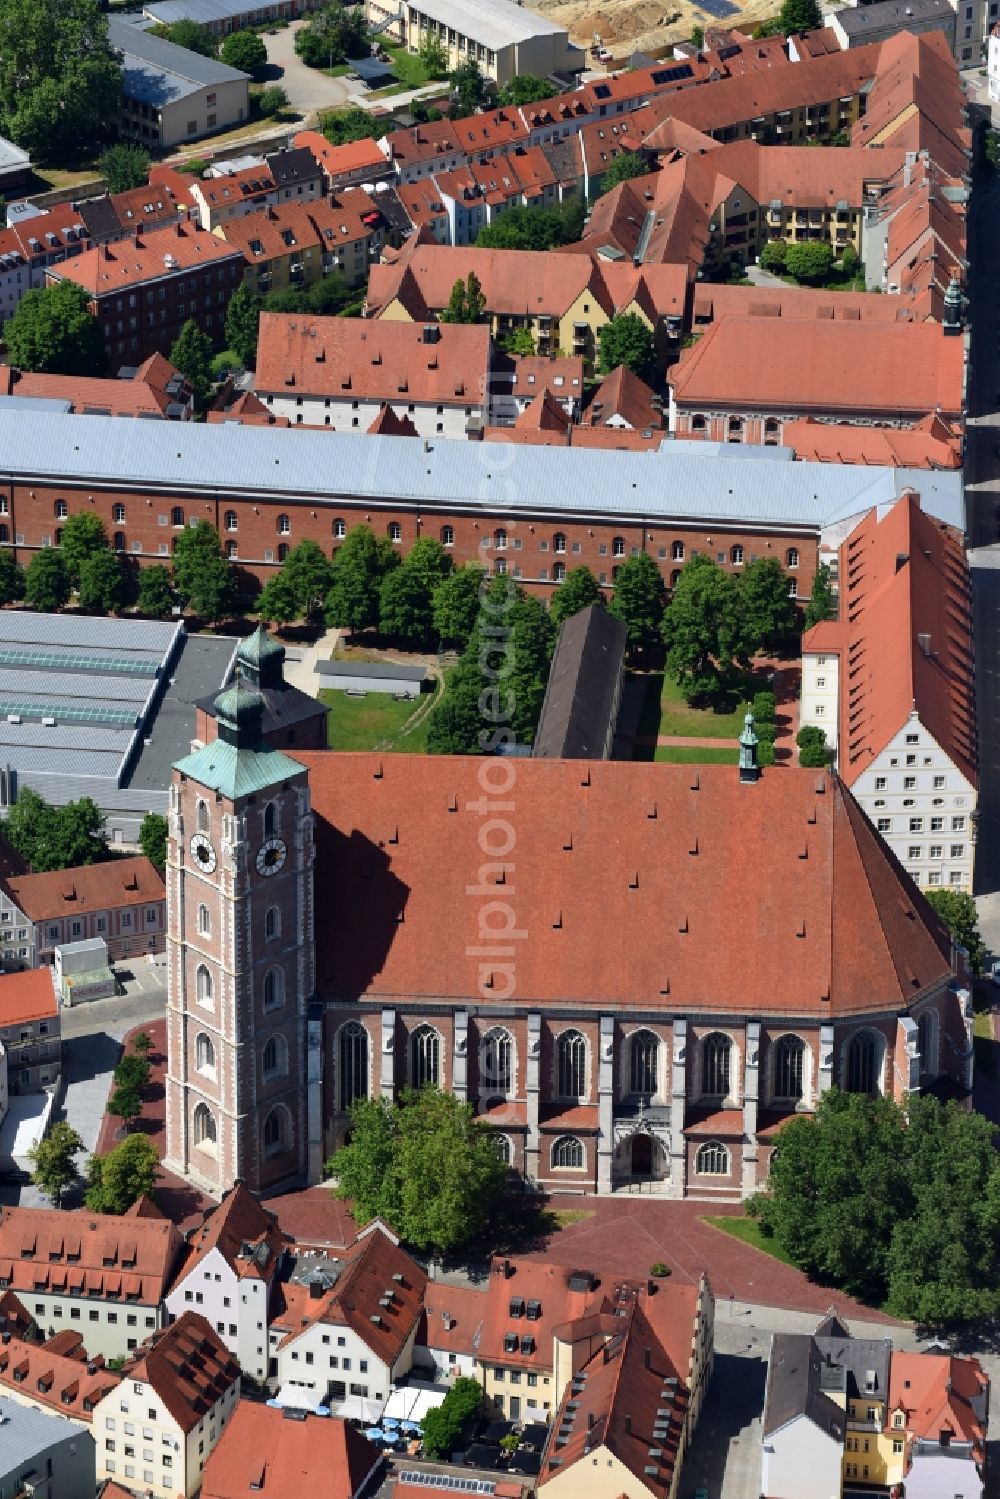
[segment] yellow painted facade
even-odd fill
[[[509,1419],[523,1418],[527,1405],[537,1406],[549,1413],[555,1412],[559,1399],[555,1394],[555,1376],[552,1368],[535,1368],[530,1371],[494,1363],[477,1362],[476,1367],[487,1400]]]
[[[888,1465],[892,1455],[892,1436],[885,1432],[886,1407],[883,1401],[874,1396],[848,1400],[842,1395],[827,1391],[831,1399],[846,1411],[847,1421],[844,1445],[843,1468],[843,1481],[883,1485],[889,1484]]]
[[[280,252],[248,259],[245,272],[245,282],[253,290],[263,294],[291,286],[300,287],[308,286],[323,278],[323,252],[317,237],[313,243],[299,241],[290,246],[283,246]],[[226,230],[232,225],[224,223],[217,226],[213,232],[218,237],[228,242]],[[235,221],[246,225],[246,219]]]

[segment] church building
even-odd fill
[[[965,1099],[972,1086],[971,1004],[959,955],[933,912],[834,772],[791,767],[760,770],[749,720],[737,766],[342,753],[287,746],[279,646],[260,632],[238,652],[237,681],[217,698],[192,752],[174,767],[168,859],[168,998],[167,1165],[218,1197],[238,1177],[263,1194],[314,1181],[349,1129],[352,1102],[432,1082],[469,1101],[498,1131],[511,1169],[540,1190],[591,1193],[641,1186],[674,1197],[733,1200],[762,1186],[783,1125],[833,1086],[902,1098],[919,1088]],[[272,702],[251,684],[262,663]]]

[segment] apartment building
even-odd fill
[[[277,1275],[287,1243],[274,1218],[239,1181],[225,1193],[219,1206],[208,1212],[202,1225],[189,1235],[186,1256],[164,1301],[172,1323],[190,1310],[204,1317],[245,1374],[262,1385],[268,1373],[268,1322]],[[215,1065],[203,1059],[204,1066]]]
[[[887,1454],[887,1477],[890,1484],[905,1484],[907,1494],[919,1499],[931,1499],[943,1492],[965,1499],[982,1499],[985,1487],[986,1446],[985,1439],[989,1411],[990,1381],[977,1359],[927,1351],[918,1354],[893,1351],[891,1365],[886,1440],[891,1443],[891,1456]]]
[[[950,47],[955,50],[957,7],[948,0],[876,0],[871,4],[846,5],[825,15],[823,24],[832,31],[842,50],[886,41],[903,31],[913,34],[937,30],[943,33]]]
[[[107,1367],[102,1356],[90,1359],[80,1333],[70,1329],[65,1329],[45,1341],[31,1341],[11,1335],[0,1345],[0,1396],[22,1405],[59,1414],[87,1429],[93,1426],[95,1408],[105,1396],[116,1390],[122,1376]]]
[[[277,202],[278,192],[275,182],[265,165],[261,162],[224,175],[192,179],[190,192],[197,218],[202,228],[209,231],[215,231],[228,220],[255,213]]]
[[[335,146],[316,130],[299,131],[293,138],[293,146],[308,150],[322,173],[325,189],[334,193],[348,188],[390,179],[393,175],[392,167],[379,145],[368,138]]]
[[[137,1214],[93,1216],[84,1211],[5,1207],[0,1216],[0,1289],[13,1289],[47,1338],[66,1327],[81,1332],[91,1356],[123,1357],[163,1323],[163,1298],[174,1272],[183,1242],[177,1228],[166,1219]]]
[[[570,42],[565,28],[508,0],[421,0],[420,6],[406,3],[394,10],[389,0],[367,0],[366,11],[369,27],[377,27],[415,53],[425,37],[429,36],[446,48],[451,69],[471,59],[483,73],[501,87],[521,73],[545,77],[551,74],[579,72],[585,65],[584,52]]]
[[[57,945],[97,937],[105,939],[112,961],[139,952],[163,952],[166,926],[164,879],[145,856],[135,855],[108,864],[82,866],[67,870],[14,876],[0,882],[0,923],[11,926],[19,961],[29,968],[51,963]]]
[[[358,318],[312,317],[264,312],[261,316],[254,390],[269,411],[296,424],[367,432],[387,403],[399,418],[409,417],[420,436],[464,439],[471,424],[488,424],[494,351],[488,326],[431,323],[406,325]]]
[[[837,563],[839,618],[816,625],[804,635],[801,721],[822,727],[835,750],[839,771],[874,825],[919,886],[972,890],[978,799],[978,771],[969,572],[960,539],[923,512],[916,495],[910,495],[881,520],[873,510],[841,546]]]
[[[187,1311],[176,1322],[151,1334],[123,1365],[121,1383],[95,1406],[93,1414],[98,1479],[121,1480],[126,1486],[161,1499],[190,1498],[201,1489],[204,1467],[237,1407],[241,1368],[203,1316]]]
[[[128,21],[112,17],[109,21],[109,39],[113,48],[122,54],[122,96],[117,124],[120,134],[147,146],[164,149],[236,126],[249,118],[249,75],[157,36]]]
[[[10,1399],[0,1399],[0,1499],[24,1499],[29,1494],[38,1499],[93,1499],[96,1484],[94,1440],[90,1432],[64,1416],[19,1405]]]
[[[38,1091],[55,1083],[60,1076],[62,1056],[60,1007],[52,968],[42,967],[0,975],[0,1044],[4,1049],[7,1090],[14,1095]]]
[[[89,294],[91,309],[99,322],[111,364],[126,360],[135,364],[155,353],[168,353],[186,321],[192,317],[216,345],[223,340],[226,308],[233,292],[243,279],[244,258],[240,251],[194,225],[177,223],[174,227],[135,235],[128,240],[91,249],[75,259],[46,269],[48,281],[72,280]]]
[[[146,230],[167,227],[187,217],[190,205],[187,196],[178,197],[168,183],[150,183],[121,193],[82,200],[78,206],[79,217],[83,222],[92,246],[122,240],[139,228]]]
[[[214,232],[244,256],[247,285],[262,294],[284,288],[309,286],[335,270],[353,286],[364,286],[370,266],[385,243],[385,224],[371,197],[359,189],[348,189],[326,201],[281,203],[221,221]]]
[[[162,355],[154,354],[137,366],[122,366],[116,378],[27,373],[10,366],[0,365],[0,395],[10,398],[64,403],[65,411],[183,421],[191,419],[194,413],[193,389],[181,374]]]

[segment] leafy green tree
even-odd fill
[[[696,25],[692,27],[690,38],[693,45],[700,51],[704,48],[704,27],[700,25]]]
[[[470,58],[461,64],[448,75],[453,118],[469,116],[492,104],[495,97],[495,84],[481,73],[475,61]]]
[[[119,610],[124,602],[125,584],[120,560],[114,552],[104,549],[86,558],[81,564],[78,591],[79,603],[83,609],[97,613],[105,613]]]
[[[475,273],[470,271],[464,283],[460,277],[454,284],[447,305],[441,312],[440,321],[447,323],[476,324],[482,321],[485,310],[485,300],[479,280]]]
[[[931,889],[924,892],[927,900],[950,931],[956,943],[967,951],[971,970],[977,975],[982,973],[986,957],[986,949],[978,925],[978,914],[974,899],[969,893],[951,889]]]
[[[340,145],[363,139],[378,139],[383,130],[383,126],[373,113],[358,106],[354,106],[346,109],[331,112],[322,117],[320,127],[323,134],[333,145]]]
[[[416,541],[403,562],[403,567],[424,580],[431,591],[453,570],[453,563],[451,555],[437,539],[425,536]]]
[[[666,606],[666,590],[660,570],[653,558],[646,553],[627,558],[619,567],[608,612],[625,623],[627,630],[627,646],[630,651],[646,651],[660,643]]]
[[[508,354],[525,357],[533,357],[537,352],[534,338],[529,328],[518,328],[507,334],[502,340],[502,346]]]
[[[569,571],[552,598],[550,606],[550,614],[555,625],[559,626],[567,619],[588,606],[602,602],[602,597],[597,580],[591,570],[584,564]]]
[[[829,566],[821,562],[817,567],[812,586],[810,600],[804,613],[804,628],[808,629],[817,624],[834,616],[835,610],[835,601],[831,583],[831,576]]]
[[[489,732],[491,726],[484,717],[479,703],[484,685],[475,661],[465,654],[449,676],[443,697],[431,716],[428,726],[427,744],[428,752],[434,754],[464,754],[477,752],[480,746],[480,735]]]
[[[90,1212],[122,1215],[142,1196],[152,1196],[159,1173],[159,1160],[155,1147],[145,1134],[131,1135],[104,1156],[92,1156],[89,1163],[85,1203]],[[124,1118],[119,1110],[110,1110]]]
[[[113,1078],[116,1085],[134,1087],[141,1094],[149,1082],[151,1070],[149,1060],[135,1052],[125,1052],[113,1071]]]
[[[472,1106],[443,1091],[429,1088],[404,1093],[398,1102],[360,1098],[352,1108],[352,1142],[336,1153],[327,1167],[338,1179],[337,1194],[352,1199],[355,1218],[363,1224],[378,1216],[395,1229],[409,1246],[444,1254],[486,1230],[504,1193],[508,1173],[493,1131],[476,1117]]]
[[[624,365],[640,378],[648,382],[655,376],[656,359],[653,334],[647,323],[635,313],[624,313],[614,317],[599,330],[599,370],[605,375]]]
[[[601,193],[608,192],[619,183],[649,174],[650,166],[639,153],[624,151],[615,156],[601,175]]]
[[[32,1183],[48,1197],[54,1208],[58,1209],[64,1192],[79,1181],[79,1171],[73,1157],[86,1148],[77,1131],[65,1120],[53,1125],[48,1134],[31,1147],[28,1153],[34,1168],[31,1175]]]
[[[833,266],[833,250],[828,242],[815,241],[788,245],[784,268],[799,282],[807,284],[815,284],[827,279]]]
[[[845,275],[854,275],[857,270],[859,262],[859,256],[857,251],[853,244],[849,242],[844,246],[841,256],[841,268]]]
[[[503,249],[544,251],[575,241],[579,236],[582,226],[582,215],[579,211],[580,200],[552,208],[533,206],[516,206],[508,209],[491,224],[485,226],[480,231],[476,241],[476,246]]]
[[[414,647],[427,644],[433,632],[432,592],[425,579],[404,564],[383,577],[380,589],[379,616],[379,628],[381,633],[402,643]]]
[[[256,97],[257,110],[262,118],[272,118],[281,114],[289,106],[289,100],[286,90],[281,85],[274,84],[264,87]]]
[[[252,31],[241,30],[230,33],[222,42],[219,53],[221,61],[228,66],[252,75],[267,63],[267,48],[261,37]]]
[[[429,79],[437,80],[446,78],[448,74],[448,52],[437,36],[426,30],[422,35],[416,54],[426,70]]]
[[[177,168],[179,172],[195,176],[199,178],[203,177],[208,166],[208,161],[202,158],[193,157],[184,162],[180,163]]]
[[[171,348],[169,359],[192,386],[196,402],[203,406],[210,392],[212,383],[211,365],[212,355],[212,344],[210,338],[201,330],[193,319],[187,319]]]
[[[58,808],[51,806],[36,792],[26,787],[21,789],[4,827],[5,836],[28,863],[34,872],[45,872],[99,862],[107,857],[107,847],[103,840],[104,822],[99,809],[89,797]]]
[[[152,33],[185,49],[209,58],[215,58],[218,44],[207,28],[187,19],[183,19],[168,25],[157,25],[152,28]]]
[[[786,269],[786,262],[789,246],[786,241],[779,239],[767,242],[760,251],[759,262],[762,268],[779,274]]]
[[[137,606],[140,612],[156,618],[162,618],[171,612],[175,599],[168,568],[159,564],[153,564],[143,568],[140,573],[138,587]]]
[[[0,548],[0,605],[18,601],[24,597],[25,589],[25,580],[24,569],[15,559],[13,551],[6,545]]]
[[[750,663],[736,579],[706,555],[691,558],[682,570],[663,618],[663,635],[667,648],[667,669],[689,701],[716,694],[730,681],[738,667],[746,668]]]
[[[142,1111],[142,1100],[138,1089],[130,1082],[116,1084],[113,1088],[107,1104],[107,1112],[121,1120],[126,1130],[129,1130]]]
[[[101,518],[92,511],[82,510],[76,512],[68,518],[62,528],[59,544],[59,550],[70,582],[74,587],[79,584],[82,565],[93,556],[109,550],[107,533]]]
[[[173,562],[174,583],[185,602],[197,615],[209,620],[217,620],[230,613],[235,605],[235,581],[232,566],[222,553],[218,532],[207,521],[199,521],[196,526],[187,528],[176,537]]]
[[[70,596],[70,584],[65,564],[58,548],[47,547],[37,552],[29,564],[25,576],[25,598],[30,608],[39,612],[53,612],[65,606]]]
[[[800,765],[809,768],[823,768],[829,763],[830,757],[825,730],[815,725],[803,725],[796,737],[796,742],[800,752],[799,757]]]
[[[483,1395],[478,1380],[461,1375],[451,1386],[442,1404],[428,1411],[422,1419],[422,1442],[425,1456],[433,1460],[446,1460],[459,1445],[465,1432],[482,1407]]]
[[[367,525],[353,527],[333,559],[332,580],[325,604],[326,622],[332,626],[357,631],[376,626],[379,622],[380,592],[383,578],[400,563],[399,554],[386,539],[376,537]]]
[[[287,624],[301,617],[295,590],[282,569],[267,580],[257,597],[255,607],[260,619],[270,623]]]
[[[756,558],[748,563],[737,579],[743,616],[750,651],[772,650],[778,642],[794,630],[796,620],[795,609],[789,594],[788,574],[776,558]]]
[[[779,18],[780,29],[786,36],[818,28],[823,24],[822,15],[818,0],[783,0]]]
[[[142,147],[125,143],[117,143],[105,149],[98,160],[98,169],[106,184],[109,193],[116,194],[145,185],[148,180],[150,161],[149,153]]]
[[[153,1042],[151,1036],[145,1031],[138,1031],[131,1039],[131,1044],[134,1051],[141,1056],[147,1056],[153,1048]]]
[[[777,710],[777,701],[775,693],[770,691],[762,691],[755,694],[752,700],[751,709],[755,720],[758,734],[762,725],[774,724]]]
[[[120,59],[109,43],[107,19],[97,0],[55,0],[40,6],[32,0],[0,0],[0,129],[39,160],[73,161],[83,142],[107,139],[117,118],[122,74]]]
[[[9,362],[24,371],[90,376],[104,373],[107,362],[104,340],[97,320],[91,312],[86,290],[68,280],[29,291],[23,296],[12,316],[3,326]],[[3,54],[0,50],[0,69]]]
[[[281,575],[291,589],[297,609],[296,617],[309,620],[319,617],[322,613],[325,600],[333,581],[333,565],[316,542],[305,539],[292,548],[282,567]]]
[[[370,45],[362,6],[345,7],[337,0],[327,0],[326,4],[295,37],[294,50],[307,66],[318,68],[329,68],[349,58],[370,56]]]
[[[442,577],[434,588],[432,603],[434,629],[442,642],[465,649],[479,613],[479,592],[484,575],[482,567],[476,563],[469,563]]]
[[[504,106],[520,106],[553,97],[553,87],[548,79],[536,75],[521,74],[516,76],[499,90],[498,103]]]
[[[363,305],[364,291],[352,286],[340,272],[330,272],[320,280],[313,283],[305,289],[305,306],[307,310],[323,315],[359,315]]]
[[[256,364],[259,320],[262,304],[262,298],[245,283],[241,283],[230,298],[225,316],[225,337],[227,346],[235,353],[245,367],[251,368]]]
[[[164,872],[166,864],[168,829],[167,819],[161,814],[151,812],[145,814],[139,831],[138,844],[141,851],[161,874]]]

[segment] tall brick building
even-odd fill
[[[467,1099],[499,1130],[510,1165],[545,1190],[608,1191],[638,1178],[673,1196],[735,1198],[760,1186],[781,1127],[833,1085],[902,1098],[912,1089],[942,1087],[963,1097],[971,1086],[971,1007],[947,934],[836,775],[803,769],[757,770],[752,741],[736,767],[348,754],[275,750],[264,738],[262,698],[242,683],[217,699],[218,736],[175,767],[168,852],[169,990],[168,1163],[217,1193],[237,1175],[265,1191],[318,1175],[323,1158],[345,1139],[352,1101],[434,1082]]]

